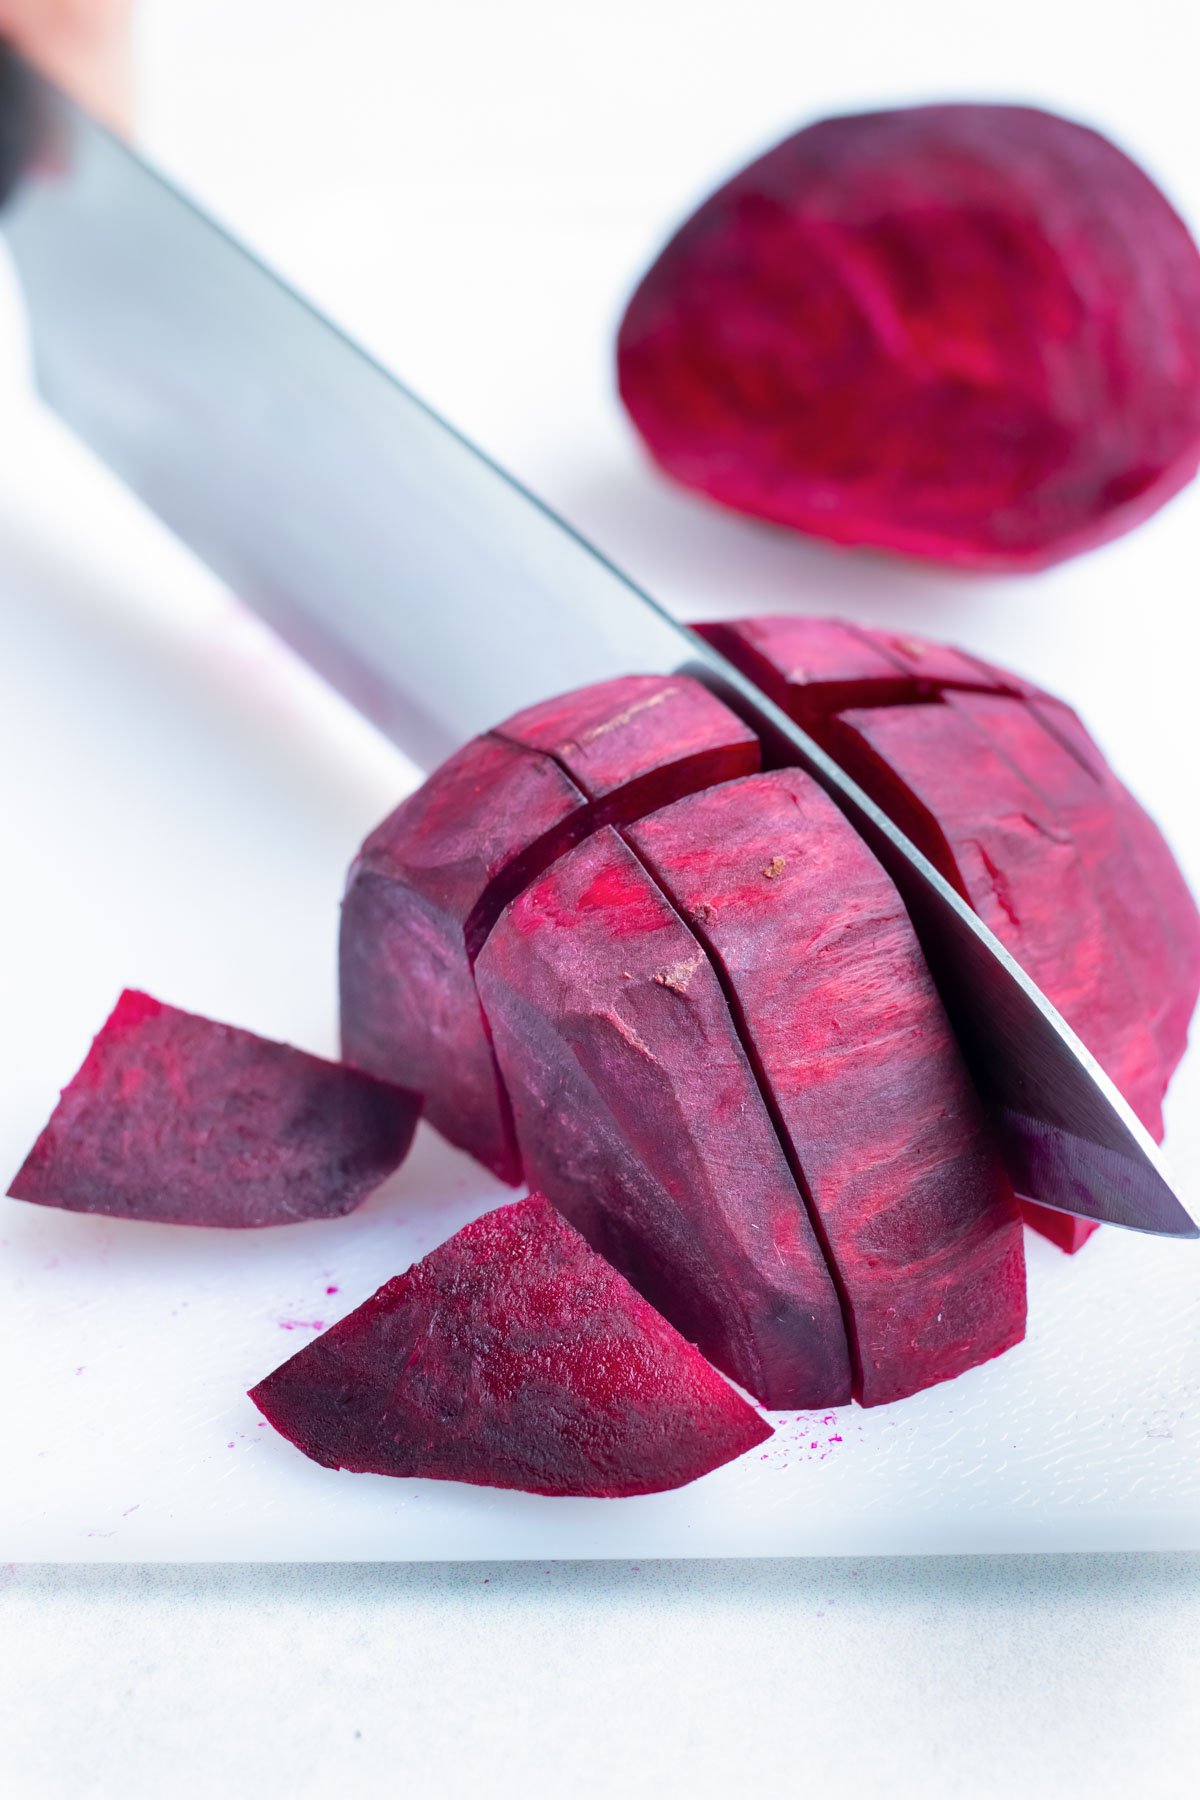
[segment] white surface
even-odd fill
[[[1069,1800],[1191,1800],[1200,1745],[1200,1566],[1193,1558],[1131,1556],[968,1560],[531,1565],[19,1570],[0,1591],[0,1721],[7,1791],[18,1800],[211,1800],[422,1795],[442,1800],[714,1800],[717,1795],[789,1800],[1012,1800],[1013,1795]]]
[[[433,398],[685,614],[800,604],[953,636],[1078,700],[1124,774],[1149,797],[1200,880],[1192,729],[1194,564],[1200,497],[1195,489],[1131,539],[1037,581],[980,583],[823,551],[716,514],[664,488],[640,466],[607,390],[610,316],[640,260],[695,188],[793,115],[869,97],[885,79],[883,15],[851,94],[846,31],[826,22],[787,71],[702,18],[689,42],[699,86],[676,91],[662,135],[664,22],[642,8],[635,54],[619,7],[604,28],[620,55],[571,61],[572,28],[529,6],[550,32],[540,62],[517,56],[514,16],[471,7],[467,46],[427,17],[406,56],[391,11],[360,5],[341,39],[314,5],[294,7],[282,57],[275,14],[241,22],[241,53],[189,88],[182,72],[186,6],[148,8],[150,147]],[[329,1474],[306,1463],[258,1422],[244,1387],[501,1192],[428,1138],[398,1178],[349,1221],[246,1238],[132,1227],[1,1203],[0,1357],[25,1373],[0,1396],[0,1440],[13,1447],[0,1501],[0,1555],[69,1558],[613,1555],[1183,1546],[1200,1544],[1200,1261],[1195,1250],[1108,1234],[1073,1265],[1031,1239],[1031,1336],[1002,1362],[885,1412],[789,1419],[765,1451],[681,1494],[619,1504],[566,1502]],[[47,422],[8,404],[0,483],[5,659],[0,678],[0,748],[16,867],[0,898],[3,938],[21,949],[3,969],[5,1093],[0,1155],[14,1169],[120,986],[127,983],[317,1050],[332,1049],[334,911],[347,856],[409,779],[403,763],[257,628]],[[1091,96],[1041,59],[1043,90],[1080,111],[1097,110],[1181,180],[1200,171],[1196,123],[1168,105],[1172,76],[1140,115],[1103,82]],[[1200,1189],[1196,1058],[1171,1095],[1169,1147],[1189,1193]],[[941,62],[890,74],[889,93],[964,86],[943,43]],[[208,42],[232,29],[232,8],[203,12]],[[342,98],[310,129],[321,80]],[[776,32],[801,30],[781,9],[761,8]]]

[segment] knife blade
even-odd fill
[[[425,768],[509,712],[561,690],[623,674],[688,672],[707,682],[764,735],[774,755],[808,770],[867,839],[901,891],[977,1084],[993,1112],[1016,1191],[1057,1209],[1130,1229],[1185,1238],[1200,1235],[1172,1188],[1157,1147],[1102,1070],[1035,985],[939,874],[831,759],[742,676],[267,269],[135,154],[7,52],[0,140],[12,162],[2,223],[29,306],[37,385],[44,399],[159,517],[334,686]]]

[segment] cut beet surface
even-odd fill
[[[1159,1066],[1152,1088],[1160,1103],[1170,1074],[1183,1049],[1173,1027],[1177,971],[1163,914],[1153,891],[1141,876],[1122,825],[1121,814],[1102,785],[1045,726],[1035,711],[1019,700],[999,696],[959,694],[949,701],[1001,752],[1069,834],[1094,891],[1119,963],[1123,963],[1129,978],[1132,1004],[1141,1008],[1154,1039]]]
[[[351,1211],[401,1163],[410,1146],[419,1109],[415,1096],[364,1074],[168,1006],[140,992],[124,992],[8,1191],[16,1199],[121,1218],[198,1226],[259,1227],[332,1217]]]
[[[626,1497],[676,1488],[739,1456],[772,1435],[770,1426],[538,1195],[468,1225],[258,1384],[250,1396],[268,1420],[306,1455],[328,1467],[398,1476],[430,1477],[560,1496]]]
[[[693,629],[752,680],[798,724],[822,741],[829,717],[851,708],[912,704],[935,698],[949,687],[1006,692],[1015,691],[1000,673],[952,648],[919,638],[868,630],[846,621],[783,615],[694,624]]]
[[[850,1365],[838,1296],[712,966],[690,931],[616,832],[606,828],[560,860],[507,909],[476,965],[480,990],[514,1111],[521,1154],[530,1180],[708,1357],[769,1407],[796,1408],[837,1404],[850,1396]]]
[[[617,336],[619,392],[651,455],[670,476],[730,508],[841,543],[868,545],[969,567],[1033,570],[1107,540],[1146,518],[1192,478],[1200,461],[1200,256],[1186,226],[1145,173],[1097,132],[1039,110],[993,103],[926,106],[822,120],[777,145],[708,198],[666,246],[633,295]]]
[[[854,1349],[856,1396],[869,1405],[887,1402],[953,1376],[1003,1351],[1023,1337],[1025,1313],[1023,1249],[1017,1212],[993,1138],[897,891],[851,826],[805,774],[792,769],[739,781],[682,801],[631,827],[629,840],[718,962],[844,1299]]]
[[[691,678],[633,676],[595,685],[520,714],[454,756],[367,839],[350,875],[341,919],[340,968],[343,1052],[350,1063],[423,1094],[430,1123],[509,1183],[520,1179],[520,1166],[506,1101],[475,989],[473,960],[504,905],[542,869],[601,823],[625,821],[697,787],[757,768],[761,752],[752,732]]]
[[[1120,949],[1070,831],[959,706],[941,705],[851,712],[843,716],[832,743],[847,770],[890,813],[966,898],[1100,1061],[1154,1135],[1161,1138],[1162,1077],[1158,1053]]]
[[[701,625],[699,630],[818,740],[837,754],[838,712],[919,707],[940,699],[973,722],[975,738],[933,712],[903,729],[941,740],[930,747],[934,758],[954,767],[958,825],[966,832],[995,812],[996,796],[989,772],[998,753],[1038,799],[1030,811],[1072,844],[1090,894],[1078,919],[1068,895],[1021,918],[1024,938],[1053,998],[1056,967],[1069,977],[1074,935],[1091,921],[1091,941],[1098,958],[1111,966],[1089,1009],[1077,1009],[1072,1022],[1101,1057],[1156,1133],[1162,1131],[1158,1105],[1184,1049],[1200,983],[1200,913],[1158,828],[1118,780],[1072,709],[1026,680],[975,656],[916,637],[873,630],[839,621],[788,616]],[[907,782],[889,775],[877,740],[870,790],[962,891],[953,848],[927,808],[916,806]],[[1063,1247],[1078,1247],[1094,1227],[1026,1204],[1026,1218]],[[1147,1071],[1144,1026],[1152,1037],[1159,1067]],[[997,897],[990,876],[984,890]]]

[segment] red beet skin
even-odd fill
[[[540,1196],[535,1195],[470,1224],[259,1383],[250,1395],[269,1422],[308,1456],[327,1467],[400,1476],[420,1476],[556,1495],[617,1497],[681,1487],[769,1438],[771,1428]]]
[[[851,1326],[855,1396],[867,1405],[885,1403],[960,1373],[1022,1339],[1025,1320],[1024,1260],[1019,1220],[1006,1174],[900,898],[887,876],[849,824],[806,774],[791,769],[728,784],[674,804],[630,829],[631,844],[715,958],[734,997],[743,1033],[808,1199]]]
[[[411,1143],[419,1109],[415,1096],[365,1075],[240,1030],[163,1005],[142,992],[124,992],[8,1191],[14,1198],[67,1209],[163,1223],[225,1227],[257,1227],[339,1216],[352,1210],[401,1163]]]
[[[827,1407],[850,1398],[850,1364],[838,1296],[715,974],[700,945],[617,834],[606,828],[555,864],[507,910],[478,958],[479,987],[514,1110],[522,1158],[530,1179],[703,1353],[769,1407]]]
[[[1103,136],[1062,118],[1023,107],[955,104],[837,118],[814,124],[769,151],[708,199],[667,245],[632,297],[617,339],[619,391],[652,456],[673,477],[731,508],[826,538],[985,569],[1035,569],[1114,537],[1151,514],[1192,477],[1200,460],[1200,256],[1185,226],[1151,181]]]
[[[1200,915],[1161,833],[1111,771],[1073,711],[1023,679],[949,647],[838,622],[786,616],[699,627],[713,645],[766,688],[786,711],[843,760],[984,915],[1050,994],[1157,1135],[1161,1135],[1160,1099],[1183,1052],[1200,982]],[[1094,1228],[1026,1203],[1025,1217],[1057,1243],[1076,1249]]]
[[[439,1131],[511,1184],[521,1177],[509,1111],[474,985],[473,960],[504,905],[559,854],[607,819],[621,822],[703,785],[758,768],[760,749],[751,732],[699,684],[686,677],[632,677],[599,684],[525,711],[457,753],[367,839],[351,872],[342,914],[340,969],[343,1054],[350,1063],[425,1095],[427,1116]]]

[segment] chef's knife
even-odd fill
[[[764,734],[777,755],[810,771],[870,842],[901,890],[981,1091],[993,1109],[1017,1191],[1064,1212],[1174,1237],[1200,1235],[1169,1185],[1156,1146],[1102,1071],[1041,993],[933,868],[834,763],[746,680],[302,300],[125,146],[11,57],[0,137],[12,161],[3,223],[29,305],[37,382],[43,397],[168,526],[356,706],[425,767],[521,705],[617,674],[689,671],[708,682]]]

